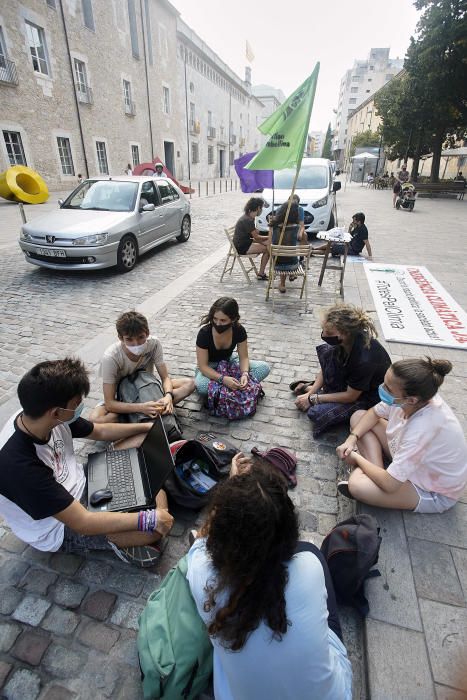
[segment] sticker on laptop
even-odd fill
[[[215,441],[213,442],[213,446],[216,450],[221,451],[223,451],[227,449],[227,447],[225,444],[225,443],[219,441]]]

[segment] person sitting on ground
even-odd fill
[[[190,378],[171,378],[163,356],[163,351],[160,341],[154,336],[150,335],[148,322],[145,316],[135,311],[124,312],[117,320],[116,325],[118,341],[107,348],[101,361],[100,372],[103,382],[104,402],[97,405],[91,412],[89,419],[95,423],[117,422],[122,415],[132,413],[144,413],[150,420],[161,414],[173,413],[173,407],[193,392],[195,388],[194,380]],[[141,369],[154,374],[154,366],[160,378],[164,395],[160,400],[134,404],[120,402],[116,397],[117,388],[120,380]]]
[[[321,338],[325,343],[317,346],[316,350],[321,369],[313,383],[301,380],[292,383],[290,387],[298,396],[295,403],[299,410],[308,412],[308,416],[313,423],[313,436],[317,437],[329,427],[347,421],[359,409],[367,409],[379,402],[378,389],[391,362],[389,355],[381,344],[376,340],[377,332],[371,319],[362,309],[350,304],[337,304],[324,311],[321,320]]]
[[[270,218],[269,235],[269,243],[274,245],[295,246],[300,243],[307,244],[307,238],[304,230],[304,226],[300,225],[299,214],[299,207],[297,203],[293,202],[288,213],[287,224],[282,235],[283,226],[288,208],[288,202],[285,202],[279,209],[276,215]],[[287,274],[292,282],[296,277],[293,273],[297,271],[299,264],[299,260],[297,256],[279,257],[275,265],[275,270],[280,272],[280,280],[279,291],[284,294],[286,290],[285,286]]]
[[[365,246],[370,260],[372,257],[372,253],[367,226],[365,224],[365,214],[361,211],[353,215],[351,223],[348,230],[351,234],[352,238],[348,245],[348,255],[359,256]],[[338,257],[345,254],[345,243],[333,242],[331,245],[331,256]],[[313,254],[324,254],[327,247],[327,243],[313,248]]]
[[[202,318],[196,341],[197,367],[195,377],[196,389],[200,395],[207,395],[209,382],[213,380],[235,391],[247,387],[249,373],[257,380],[261,382],[267,377],[270,371],[269,365],[265,361],[249,360],[247,333],[245,329],[239,322],[240,318],[238,304],[235,299],[228,297],[221,297],[214,302],[207,315]],[[221,375],[216,369],[221,360],[228,360],[239,365],[242,375],[239,381],[233,377]],[[233,352],[237,347],[237,353]]]
[[[261,214],[264,204],[264,200],[260,197],[252,197],[247,202],[244,209],[244,215],[237,221],[233,238],[233,243],[239,255],[256,255],[261,254],[260,268],[257,276],[259,280],[266,280],[268,276],[264,273],[269,259],[268,242],[268,236],[260,234],[255,225],[255,219]]]
[[[426,357],[405,359],[393,363],[386,373],[379,390],[381,402],[365,412],[357,411],[351,418],[351,432],[346,441],[337,448],[337,453],[353,470],[348,481],[339,482],[339,491],[347,496],[369,504],[386,508],[406,509],[424,513],[442,512],[452,507],[462,495],[467,483],[467,446],[461,425],[453,412],[437,392],[452,367],[450,361]],[[392,460],[388,467],[384,469],[384,459]]]
[[[214,650],[214,693],[216,700],[242,699],[295,700],[306,697],[324,700],[349,700],[352,696],[352,671],[342,639],[334,590],[327,565],[319,549],[311,543],[299,541],[298,515],[288,494],[284,477],[265,462],[244,467],[242,455],[237,455],[232,464],[231,477],[219,485],[213,494],[208,516],[188,554],[187,579],[199,613],[207,627]]]
[[[81,360],[68,357],[64,359],[39,363],[25,374],[18,385],[18,395],[22,410],[15,413],[6,424],[0,434],[0,514],[18,538],[38,550],[50,552],[59,551],[84,553],[88,550],[112,550],[123,560],[144,565],[155,564],[162,551],[158,541],[170,531],[174,520],[169,512],[165,493],[160,490],[156,497],[156,508],[141,513],[91,512],[87,510],[87,477],[82,465],[77,463],[72,439],[85,438],[93,440],[120,441],[115,447],[124,450],[128,439],[138,436],[140,443],[152,426],[151,422],[135,424],[93,423],[80,417],[90,387],[88,374]]]
[[[394,182],[393,191],[393,207],[397,206],[396,205],[396,201],[397,197],[401,190],[402,184],[403,184],[409,181],[409,173],[407,170],[407,165],[403,164],[401,169],[397,175]]]

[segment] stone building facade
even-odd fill
[[[0,172],[14,164],[25,164],[37,170],[45,179],[51,189],[69,189],[76,184],[78,175],[122,174],[128,163],[132,166],[159,156],[179,180],[225,176],[229,175],[229,164],[238,154],[259,147],[257,125],[261,120],[263,104],[251,94],[251,77],[245,83],[181,20],[175,7],[165,0],[5,0],[0,6]],[[197,163],[193,161],[197,144]]]

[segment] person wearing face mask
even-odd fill
[[[154,508],[140,513],[92,512],[87,511],[87,478],[85,468],[77,462],[72,440],[85,438],[93,440],[118,441],[115,449],[124,449],[136,434],[146,434],[152,426],[152,422],[135,424],[93,423],[82,418],[83,400],[90,388],[88,373],[80,359],[66,358],[61,360],[41,362],[26,373],[18,384],[18,397],[22,408],[9,419],[0,433],[0,515],[19,539],[40,551],[53,552],[60,551],[84,554],[89,550],[113,550],[121,560],[143,565],[154,564],[161,555],[162,548],[159,540],[171,530],[173,519],[168,511],[167,498],[162,490],[157,494]]]
[[[325,311],[321,320],[322,333],[320,338],[325,342],[316,348],[321,369],[313,382],[306,380],[298,380],[291,383],[290,388],[298,397],[295,402],[298,409],[307,413],[313,424],[313,436],[317,437],[330,427],[349,420],[352,414],[359,409],[367,409],[379,402],[378,389],[391,362],[389,355],[376,338],[377,333],[373,322],[363,310],[350,304],[336,304]]]
[[[351,419],[351,431],[346,441],[337,448],[337,453],[353,470],[348,480],[338,483],[338,490],[344,495],[374,506],[410,510],[422,513],[440,513],[452,507],[462,495],[467,483],[467,446],[461,425],[451,409],[437,392],[453,365],[449,361],[424,357],[397,361],[389,368],[379,389],[381,402],[365,412],[355,412]],[[384,459],[390,460],[389,467],[384,468]]]
[[[207,315],[202,318],[196,342],[197,366],[195,377],[196,388],[199,394],[207,396],[209,381],[213,380],[235,391],[247,387],[249,373],[260,382],[267,377],[270,371],[269,365],[263,361],[249,360],[247,333],[245,329],[239,322],[240,318],[238,304],[235,299],[227,297],[221,297],[214,302]],[[239,365],[242,379],[238,380],[233,377],[220,374],[216,368],[221,360],[229,360]]]
[[[150,335],[148,322],[145,316],[135,311],[124,312],[117,320],[116,325],[118,341],[107,348],[101,362],[100,373],[102,377],[104,400],[94,408],[89,417],[92,422],[117,422],[121,414],[136,413],[144,413],[150,420],[159,414],[172,413],[174,405],[192,393],[196,387],[192,378],[171,378],[163,354],[161,343],[155,336]],[[143,369],[154,374],[155,369],[160,378],[165,396],[158,401],[151,401],[136,404],[119,402],[116,397],[117,386],[121,379],[130,375],[138,369]],[[134,446],[138,446],[136,438]]]

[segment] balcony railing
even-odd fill
[[[200,122],[197,120],[190,120],[189,125],[190,132],[193,134],[199,134],[200,132]]]
[[[207,137],[211,139],[215,139],[216,137],[216,128],[211,126],[208,126],[207,131]]]
[[[18,85],[18,80],[16,68],[15,63],[12,61],[3,57],[0,60],[0,82],[9,84],[14,85]]]
[[[93,96],[92,89],[88,86],[80,83],[76,84],[76,88],[78,100],[80,103],[92,105],[93,103]]]
[[[125,114],[131,116],[135,116],[136,112],[136,107],[134,102],[125,100],[124,102],[124,106]]]
[[[230,145],[235,145],[237,141],[237,136],[235,135],[231,135],[230,138]]]

